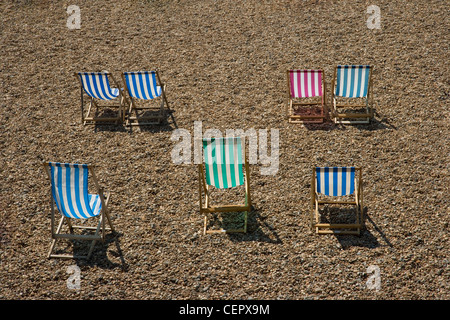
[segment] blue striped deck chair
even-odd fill
[[[204,234],[221,232],[228,233],[247,233],[247,225],[248,213],[251,209],[250,183],[249,180],[249,167],[246,158],[245,145],[243,140],[239,137],[228,137],[226,138],[216,138],[202,139],[203,153],[203,160],[199,167],[199,193],[200,213],[204,215]],[[243,228],[213,229],[208,229],[208,215],[218,213],[230,213],[233,212],[244,213]],[[211,193],[217,189],[225,190],[233,189],[237,190],[242,188],[245,194],[243,203],[231,205],[211,205],[212,200]],[[205,198],[205,205],[203,205],[203,195]]]
[[[118,124],[123,123],[124,119],[124,112],[123,107],[126,100],[119,85],[116,81],[112,74],[105,71],[101,72],[77,72],[75,75],[79,81],[81,86],[81,119],[83,124],[109,124],[113,123]],[[85,105],[84,100],[84,95],[88,95],[89,103],[86,112],[84,109]],[[114,87],[111,86],[112,83]]]
[[[164,104],[169,107],[165,93],[165,84],[161,83],[158,71],[139,71],[137,72],[124,72],[122,76],[128,98],[128,105],[126,119],[126,125],[142,125],[161,124],[166,115],[165,114]]]
[[[373,67],[366,65],[339,65],[335,67],[332,88],[332,97],[333,105],[331,115],[334,123],[359,124],[365,124],[370,123],[374,113],[373,108],[373,96],[372,73]]]
[[[48,254],[48,258],[80,258],[89,259],[92,253],[96,241],[104,241],[106,231],[114,231],[108,208],[110,197],[110,192],[105,192],[100,188],[92,166],[84,164],[75,164],[51,162],[42,163],[51,182],[51,226],[52,242]],[[54,252],[56,241],[60,239],[77,240],[83,240],[92,241],[87,255],[63,254],[55,254]],[[97,193],[95,194],[90,194],[88,188],[88,175],[91,174]],[[86,223],[87,219],[99,219],[98,223],[96,227],[90,226]],[[57,228],[55,222],[55,214],[56,210],[60,213],[61,218]],[[69,233],[62,233],[62,231],[64,220],[69,228]],[[79,225],[73,225],[71,221],[79,221]],[[80,229],[80,232],[75,233],[73,229]],[[105,226],[107,221],[109,227]]]
[[[318,234],[335,233],[360,235],[360,232],[363,226],[362,185],[362,169],[353,167],[315,167],[313,170],[311,186],[311,226]],[[319,213],[320,207],[327,205],[350,206],[350,210],[345,210],[351,212],[352,217],[346,217],[345,221],[341,223],[333,223],[329,220],[326,224],[322,221],[323,215]]]

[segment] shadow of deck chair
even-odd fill
[[[332,88],[332,100],[333,106],[331,112],[331,117],[334,123],[353,124],[368,124],[374,115],[373,106],[372,66],[366,65],[339,65],[335,67]]]
[[[126,119],[126,125],[146,125],[161,124],[163,120],[166,116],[164,106],[165,104],[169,110],[169,106],[165,92],[165,84],[161,83],[158,71],[141,71],[137,72],[125,72],[122,74],[122,78],[125,85],[125,90],[128,97],[128,103]]]
[[[315,70],[287,70],[288,96],[287,114],[290,123],[323,123],[326,118],[326,109],[325,88],[324,73],[322,69]]]
[[[101,72],[79,72],[75,74],[81,85],[81,108],[82,122],[84,125],[91,124],[119,124],[124,122],[124,113],[123,106],[126,99],[122,92],[122,89],[116,81],[112,74],[105,71]],[[84,109],[84,93],[88,95],[89,99],[89,104],[86,113]],[[115,87],[111,87],[109,79],[111,79]],[[117,100],[119,101],[117,105]]]
[[[96,241],[104,241],[105,237],[106,231],[114,231],[111,219],[110,219],[108,206],[110,198],[110,192],[105,192],[100,188],[92,166],[84,164],[73,164],[49,162],[42,163],[51,182],[51,226],[52,242],[48,254],[48,258],[76,258],[89,259],[92,253]],[[91,241],[90,247],[88,253],[84,256],[72,254],[53,254],[56,242],[61,239],[74,240],[82,240]],[[86,225],[73,225],[71,221],[75,220],[84,222],[92,218],[99,219],[97,227]],[[97,194],[89,194],[88,187],[88,178],[89,172],[92,176]],[[61,215],[60,221],[55,231],[55,204],[58,211]],[[62,229],[64,220],[67,224],[70,233],[62,233]],[[82,230],[75,234],[74,229]],[[105,226],[107,221],[109,227]]]
[[[319,234],[335,233],[344,234],[351,234],[360,235],[363,224],[362,169],[353,167],[317,167],[313,169],[311,188],[311,224],[312,230]],[[321,221],[321,215],[318,208],[325,205],[333,205],[354,207],[351,220],[354,221],[346,221],[342,223],[325,223]]]
[[[202,140],[203,147],[204,163],[198,164],[199,172],[199,195],[200,213],[204,215],[204,234],[211,233],[246,233],[248,214],[251,209],[250,182],[249,181],[249,167],[246,158],[245,145],[242,139],[238,137],[227,138],[211,138]],[[235,212],[244,213],[244,224],[242,228],[218,229],[207,229],[208,215],[219,213],[230,213]],[[211,193],[213,189],[223,189],[238,188],[244,184],[245,199],[244,203],[233,205],[211,205]],[[205,197],[205,205],[203,205],[203,194]]]

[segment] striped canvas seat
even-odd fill
[[[226,138],[220,139],[213,138],[209,139],[203,139],[204,156],[206,176],[206,183],[217,188],[227,188],[239,186],[244,184],[242,153],[242,145],[241,138]]]
[[[52,194],[58,209],[61,214],[69,218],[84,219],[90,218],[100,214],[102,205],[99,195],[89,194],[88,191],[88,168],[86,164],[49,163],[51,176]]]
[[[291,97],[296,98],[302,98],[311,97],[322,96],[322,70],[289,70],[290,83],[290,87]]]
[[[105,230],[114,230],[109,214],[108,205],[110,198],[109,192],[105,192],[100,188],[92,166],[84,164],[78,164],[51,162],[45,162],[43,165],[50,180],[51,188],[51,230],[53,240],[48,255],[49,258],[84,258],[89,259],[92,253],[96,241],[105,239]],[[75,240],[86,240],[91,242],[87,255],[63,254],[54,253],[55,244],[58,239]],[[88,177],[90,173],[96,189],[97,194],[90,194],[88,190]],[[55,223],[55,205],[61,216],[58,227]],[[97,226],[89,226],[90,221],[83,221],[94,217],[98,222]],[[68,225],[70,232],[63,233],[62,228],[64,221]],[[81,221],[80,225],[73,224],[72,220]],[[81,229],[85,233],[76,233],[74,229]],[[105,226],[107,222],[109,227]]]
[[[336,82],[335,95],[341,97],[354,98],[367,97],[369,84],[370,66],[366,65],[338,65],[337,67]]]
[[[316,192],[329,196],[341,196],[350,195],[354,193],[355,185],[355,167],[321,167],[316,169],[316,177],[317,181],[316,186]]]
[[[288,118],[290,123],[323,123],[326,116],[325,113],[325,92],[324,73],[322,69],[292,69],[287,71],[288,91],[289,96],[288,105]]]
[[[134,98],[142,99],[146,100],[150,100],[160,96],[162,93],[162,87],[157,85],[156,71],[141,71],[139,72],[124,72],[124,75],[129,94]]]
[[[111,88],[107,73],[103,72],[79,72],[78,74],[82,84],[84,90],[90,97],[103,100],[109,100],[117,98],[119,95],[119,88]]]

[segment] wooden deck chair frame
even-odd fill
[[[96,242],[100,241],[104,242],[107,231],[115,232],[109,213],[108,207],[110,199],[110,192],[104,192],[102,188],[100,188],[94,170],[94,166],[88,165],[89,172],[93,179],[96,191],[100,198],[102,206],[101,212],[99,215],[98,223],[96,227],[93,226],[75,225],[71,222],[78,219],[68,218],[62,214],[57,227],[55,214],[57,210],[55,207],[55,201],[52,194],[50,190],[51,214],[51,234],[52,240],[47,257],[50,258],[77,259],[89,259],[91,256]],[[92,241],[91,242],[87,255],[63,254],[53,254],[56,243],[59,239]],[[51,175],[48,161],[42,164],[51,182]],[[92,234],[75,234],[73,229],[84,230],[89,230]],[[61,232],[64,222],[66,222],[70,233],[63,233]],[[106,226],[106,220],[109,226]],[[95,231],[93,235],[91,231]]]
[[[117,98],[115,98],[119,100],[119,104],[104,105],[100,105],[97,101],[98,99],[91,96],[85,92],[82,81],[79,74],[84,72],[75,72],[74,74],[78,80],[80,84],[81,90],[80,97],[81,95],[81,121],[83,125],[94,124],[102,124],[106,125],[115,124],[117,125],[123,123],[125,119],[124,104],[128,101],[124,95],[121,87],[112,74],[106,71],[102,72],[87,72],[90,73],[100,73],[105,75],[112,80],[112,84],[119,90],[118,92],[119,94]],[[106,108],[117,109],[117,116],[113,117],[106,117],[96,116],[97,112]],[[85,106],[84,97],[85,93],[89,98],[89,103],[85,112]]]
[[[158,70],[155,70],[156,77],[158,86],[161,87],[161,95],[151,100],[156,100],[161,99],[159,107],[145,105],[145,103],[139,99],[132,96],[126,82],[125,73],[126,72],[122,73],[122,80],[124,84],[124,90],[127,97],[127,109],[125,118],[126,118],[126,126],[141,125],[150,125],[161,124],[164,118],[166,117],[164,105],[166,105],[167,109],[170,110],[169,104],[167,100],[166,93],[166,84],[161,82]],[[138,111],[157,111],[157,115],[145,116],[138,116]],[[155,101],[148,101],[147,104],[153,102]],[[135,115],[132,115],[134,111]]]
[[[319,196],[317,192],[316,185],[317,181],[316,176],[316,168],[314,167],[312,171],[311,190],[311,211],[310,220],[312,231],[318,234],[345,234],[360,235],[363,225],[363,198],[362,175],[362,169],[355,167],[355,183],[354,200],[345,201],[337,200],[319,200]],[[321,223],[319,210],[322,205],[349,205],[355,207],[355,217],[356,223],[352,224],[348,224],[342,223],[343,224],[331,223]]]
[[[326,120],[328,111],[327,112],[326,99],[326,85],[324,73],[323,69],[317,69],[313,70],[305,69],[301,69],[297,70],[294,69],[286,71],[287,79],[287,94],[288,98],[287,109],[287,116],[290,123],[322,123]],[[321,72],[321,84],[322,95],[318,95],[314,97],[308,97],[312,102],[303,102],[308,98],[304,97],[297,98],[292,95],[291,86],[291,81],[290,72],[293,71],[317,71]],[[296,106],[308,108],[312,108],[317,107],[320,111],[320,115],[305,115],[295,114],[294,110]],[[320,101],[313,101],[318,100]]]
[[[200,214],[204,214],[204,221],[203,234],[224,233],[247,233],[248,214],[251,210],[252,204],[250,190],[250,173],[244,139],[242,141],[242,147],[244,151],[243,163],[245,195],[244,203],[236,205],[224,205],[210,206],[210,192],[213,187],[208,185],[206,182],[205,171],[205,167],[204,163],[198,164],[199,194],[199,200]],[[244,212],[244,224],[243,228],[237,229],[207,229],[208,219],[208,215],[216,213],[226,213],[229,212]],[[202,145],[202,141],[201,139],[197,141]],[[205,197],[205,201],[203,205],[203,195]]]
[[[338,100],[335,90],[337,75],[338,66],[335,66],[334,73],[332,85],[332,104],[331,117],[334,123],[349,124],[369,124],[371,120],[374,116],[373,103],[373,84],[372,75],[373,67],[369,65],[369,80],[367,96],[363,98],[364,104],[358,104],[338,103],[337,98]],[[344,113],[339,111],[344,108],[349,109],[356,108],[364,108],[366,112],[358,112],[348,111]],[[354,98],[346,98],[340,97],[340,99],[356,99]]]

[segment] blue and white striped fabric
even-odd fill
[[[204,156],[206,176],[206,183],[217,188],[230,188],[244,184],[242,148],[242,140],[238,137],[231,138],[217,138],[203,139]]]
[[[61,214],[69,218],[85,219],[96,216],[101,212],[102,205],[99,195],[88,193],[88,166],[84,164],[75,164],[59,163],[49,162],[50,167],[52,194],[58,209]]]
[[[350,195],[354,193],[355,187],[355,167],[317,167],[316,170],[316,191],[319,193],[324,194],[328,196],[341,196]]]
[[[119,88],[111,88],[109,83],[108,74],[103,72],[78,72],[84,91],[90,96],[94,98],[105,100],[109,100],[117,98],[119,95]]]
[[[157,85],[156,72],[154,71],[142,71],[138,72],[124,72],[125,80],[129,94],[134,98],[149,100],[156,98],[160,96],[162,92],[161,87]]]
[[[337,68],[336,82],[336,86],[335,95],[342,97],[354,98],[367,97],[368,91],[370,69],[370,65],[338,65]]]

